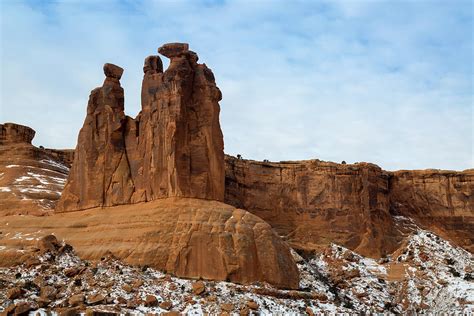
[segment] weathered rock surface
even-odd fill
[[[109,206],[119,204],[129,203],[134,190],[126,153],[124,137],[126,118],[124,112],[124,92],[119,82],[123,69],[115,65],[104,64],[104,72],[106,76],[102,87],[94,89],[90,94],[87,110],[87,115],[83,126],[79,134],[74,160],[67,182],[56,208],[60,210],[77,210],[91,208],[99,206]]]
[[[226,155],[226,195],[225,202],[255,214],[269,223],[295,247],[303,249],[316,249],[334,242],[369,256],[382,256],[393,251],[401,239],[396,230],[389,209],[389,175],[378,167],[371,164],[342,165],[318,160],[274,163],[243,160]]]
[[[411,218],[421,226],[430,229],[445,238],[453,241],[457,244],[474,253],[474,168],[462,172],[431,170],[409,171],[405,170],[392,173],[390,180],[390,202],[391,212],[395,215],[400,215]]]
[[[104,72],[107,76],[103,86],[92,91],[89,101],[87,115],[79,136],[73,165],[70,176],[56,210],[60,212],[79,210],[100,206],[108,206],[142,202],[167,197],[190,197],[223,201],[224,197],[224,165],[223,138],[219,123],[219,118],[221,94],[215,83],[212,71],[203,64],[197,64],[197,55],[188,49],[188,44],[166,44],[158,50],[171,59],[169,68],[164,72],[160,56],[150,56],[146,58],[144,66],[144,77],[142,85],[142,110],[135,120],[124,115],[124,96],[119,80],[123,71],[120,67],[109,64],[104,65]]]
[[[5,123],[0,125],[0,145],[17,144],[21,143],[30,144],[35,136],[35,132],[32,128],[25,126],[13,123]]]
[[[47,217],[10,217],[8,226],[2,223],[0,227],[3,234],[16,234],[18,238],[12,239],[0,239],[0,244],[8,249],[26,249],[35,241],[22,238],[23,234],[34,240],[41,228],[41,235],[52,234],[72,245],[80,257],[85,259],[98,260],[110,253],[129,264],[153,267],[178,276],[198,279],[225,280],[239,283],[266,282],[282,288],[299,288],[299,274],[287,243],[277,236],[269,224],[252,214],[217,201],[181,198],[168,198],[145,203],[93,209],[79,212],[58,213]],[[14,260],[26,261],[13,250],[11,252],[3,251],[0,260],[0,265],[11,265]]]
[[[55,203],[59,198],[69,171],[66,160],[70,152],[58,150],[52,150],[34,147],[31,143],[36,131],[28,127],[12,123],[0,124],[0,215],[27,214],[44,215],[51,211]]]
[[[427,171],[402,171],[393,173],[384,171],[375,165],[365,163],[351,164],[340,164],[315,160],[273,163],[238,159],[230,156],[226,156],[226,203],[245,209],[268,222],[296,248],[303,249],[317,249],[334,242],[367,256],[380,257],[387,255],[400,246],[400,242],[411,228],[401,222],[397,216],[404,216],[413,219],[419,226],[436,231],[443,236],[472,251],[472,238],[474,211],[473,195],[474,179],[472,170],[461,172]]]

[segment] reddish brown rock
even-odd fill
[[[104,67],[104,72],[107,76],[102,87],[94,89],[90,95],[85,122],[79,134],[74,160],[65,188],[55,208],[59,211],[68,211],[84,209],[100,206],[106,206],[129,203],[134,189],[130,173],[123,135],[125,131],[124,93],[119,81],[123,70],[118,66],[107,64]]]
[[[225,202],[255,214],[269,223],[296,248],[305,249],[317,249],[334,242],[355,250],[365,255],[377,257],[390,253],[397,248],[399,242],[402,238],[396,227],[390,212],[389,204],[389,174],[375,165],[365,163],[344,165],[316,160],[273,163],[238,159],[230,156],[226,156],[226,195]]]
[[[171,301],[164,301],[159,304],[159,307],[166,310],[170,310],[171,309],[173,305]]]
[[[258,302],[257,304],[254,300],[250,300],[246,302],[246,306],[250,309],[254,310],[258,310],[259,307]]]
[[[43,253],[48,251],[53,252],[55,252],[61,246],[59,242],[55,236],[53,235],[48,235],[43,237],[38,240],[37,245],[38,249]]]
[[[145,59],[143,70],[144,73],[149,75],[163,72],[163,64],[161,58],[158,56],[150,56]]]
[[[177,44],[163,45],[159,51],[172,59],[169,67],[164,73],[160,56],[148,56],[145,61],[142,89],[142,110],[135,120],[124,115],[124,94],[119,82],[123,69],[111,64],[104,65],[104,72],[107,76],[102,87],[93,90],[89,99],[87,115],[79,135],[73,164],[68,181],[56,209],[59,212],[79,210],[100,206],[108,206],[149,201],[160,198],[176,196],[220,200],[224,200],[224,165],[223,138],[219,123],[219,118],[221,94],[215,83],[212,71],[202,64],[197,64],[197,54],[188,50],[187,44]]]
[[[14,315],[23,316],[24,314],[24,316],[28,315],[30,311],[34,309],[34,308],[31,303],[25,302],[20,302],[15,305]]]
[[[145,299],[145,306],[151,307],[159,305],[158,304],[157,298],[153,295],[147,295]]]
[[[192,287],[193,293],[196,295],[200,295],[204,293],[205,291],[205,286],[203,282],[201,281],[199,281],[194,283],[193,282]]]
[[[452,241],[470,251],[474,252],[474,200],[474,168],[462,172],[435,170],[416,170],[410,171],[404,170],[394,172],[390,180],[390,206],[394,215],[401,215],[413,219],[418,225],[435,232],[441,236]]]
[[[27,214],[38,215],[45,215],[51,212],[55,203],[59,198],[68,174],[69,169],[62,159],[68,155],[59,149],[55,151],[38,148],[30,144],[36,132],[28,127],[11,123],[0,124],[0,216],[11,215],[23,215]]]
[[[18,298],[21,297],[22,293],[22,292],[21,288],[17,287],[16,287],[8,290],[6,294],[7,299],[13,300]]]
[[[108,63],[105,63],[103,69],[105,74],[107,78],[113,78],[119,80],[120,80],[124,70],[120,67],[116,65]]]
[[[45,286],[40,289],[40,297],[43,299],[48,300],[52,300],[56,298],[57,292],[56,288],[52,286]]]
[[[13,123],[5,123],[0,125],[0,145],[16,144],[21,143],[31,144],[32,141],[35,135],[35,131],[30,127],[17,124]]]
[[[184,54],[189,51],[189,45],[186,43],[169,43],[162,46],[158,49],[158,52],[162,55],[167,57],[170,58],[182,56]]]
[[[83,304],[84,300],[84,295],[82,294],[75,294],[77,295],[72,295],[68,300],[69,305],[73,307],[76,306]]]
[[[148,266],[181,277],[196,279],[221,280],[246,284],[260,281],[269,283],[281,288],[297,288],[299,284],[299,274],[288,244],[281,239],[266,222],[254,215],[221,202],[187,198],[167,198],[144,203],[92,209],[79,212],[65,212],[46,217],[17,217],[9,219],[8,226],[0,222],[0,230],[4,233],[29,233],[37,231],[40,226],[43,233],[48,234],[52,231],[73,246],[79,256],[87,260],[99,260],[109,253],[131,265]],[[15,249],[26,246],[24,240],[11,239],[5,240],[1,239],[0,245]],[[0,255],[0,267],[7,257]],[[133,290],[130,286],[123,290]]]
[[[169,196],[191,197],[218,200],[222,201],[224,197],[224,165],[223,138],[219,123],[219,118],[221,94],[215,83],[213,74],[204,64],[198,64],[194,53],[187,50],[187,44],[178,49],[166,49],[175,53],[164,53],[172,58],[169,68],[163,73],[160,72],[161,61],[153,64],[147,62],[153,57],[148,57],[144,67],[145,73],[142,85],[142,110],[136,119],[136,126],[130,124],[131,128],[126,139],[127,148],[131,155],[130,162],[141,158],[143,162],[130,165],[136,189],[132,201],[147,201]],[[133,135],[140,135],[136,139]]]
[[[318,249],[332,243],[337,243],[364,255],[378,258],[389,254],[399,247],[401,242],[414,226],[410,225],[410,220],[414,220],[414,224],[433,231],[467,249],[472,252],[474,223],[474,173],[472,169],[461,172],[433,170],[387,172],[372,164],[365,163],[349,164],[340,164],[316,160],[273,163],[239,159],[226,155],[226,190],[225,202],[255,214],[268,222],[296,248],[305,249]],[[401,219],[400,214],[408,219]]]

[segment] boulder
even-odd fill
[[[124,71],[124,69],[116,65],[108,63],[105,63],[103,69],[105,74],[107,78],[113,78],[119,80],[120,80],[122,75]]]
[[[44,252],[43,253],[48,251],[52,252],[56,252],[56,250],[60,248],[61,245],[57,239],[56,236],[52,235],[48,235],[41,238],[40,239],[37,243],[37,247],[39,248],[40,252]]]
[[[74,294],[76,295],[72,295],[68,300],[69,305],[73,307],[76,306],[80,305],[84,303],[84,295],[82,294]]]
[[[205,291],[205,284],[201,281],[199,281],[192,284],[192,288],[193,294],[198,295],[200,295],[204,293]]]
[[[12,300],[19,298],[22,296],[22,291],[20,287],[16,287],[9,289],[6,293],[6,298]]]
[[[145,299],[145,306],[150,307],[156,306],[158,305],[158,301],[156,297],[153,295],[147,295]]]
[[[186,43],[168,43],[158,48],[158,53],[169,58],[177,57],[181,56],[189,50],[189,45]]]

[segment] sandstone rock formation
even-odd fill
[[[269,223],[295,247],[302,249],[316,249],[335,242],[369,256],[382,256],[396,249],[401,239],[389,210],[390,201],[388,196],[389,184],[389,174],[375,165],[363,163],[352,165],[344,165],[316,160],[274,163],[243,160],[226,155],[226,191],[225,202],[255,214]]]
[[[107,228],[88,230],[89,242],[75,246],[85,258],[97,258],[109,251],[133,264],[148,264],[179,276],[223,280],[246,283],[257,281],[265,281],[280,287],[297,288],[299,282],[298,273],[288,245],[273,232],[271,226],[252,214],[215,202],[194,200],[190,205],[183,204],[183,197],[222,201],[224,197],[224,165],[223,138],[219,123],[221,93],[216,86],[213,74],[204,64],[197,64],[197,54],[189,50],[187,44],[171,43],[160,47],[158,51],[171,59],[169,68],[163,72],[160,56],[150,56],[145,59],[142,89],[142,110],[135,120],[124,115],[124,93],[119,81],[123,72],[123,68],[110,64],[104,64],[105,80],[103,86],[93,90],[89,99],[86,119],[80,132],[70,176],[55,210],[59,213],[127,204],[132,206],[103,210],[104,214],[118,216],[118,222],[103,215],[99,216],[106,225],[114,224],[110,239],[104,238]],[[150,201],[176,196],[171,207],[154,209]],[[134,217],[119,214],[123,209],[140,218],[138,226],[133,225]],[[65,232],[68,242],[74,243],[74,237]],[[143,220],[143,216],[153,218],[152,222]],[[102,209],[95,209],[94,216]],[[124,219],[124,227],[118,229]],[[80,212],[85,216],[90,213]]]
[[[32,141],[35,135],[35,131],[30,127],[12,123],[5,123],[0,125],[0,145],[19,144],[31,144]]]
[[[97,208],[79,212],[56,213],[52,216],[31,218],[17,217],[9,219],[9,225],[1,224],[0,228],[4,234],[11,233],[17,234],[17,239],[0,239],[0,244],[8,249],[28,248],[28,241],[20,237],[25,234],[37,233],[40,226],[42,235],[54,233],[59,239],[64,239],[75,248],[82,259],[99,260],[109,252],[129,264],[153,267],[178,276],[197,279],[226,280],[239,283],[266,282],[282,288],[299,288],[299,274],[287,244],[272,229],[269,224],[252,214],[217,201],[181,198],[168,198],[150,202],[104,208]],[[23,260],[13,249],[10,254],[2,252],[0,263],[9,265],[14,259]]]
[[[86,119],[79,135],[74,160],[68,180],[57,206],[58,210],[73,210],[84,209],[101,206],[129,203],[133,192],[133,185],[126,153],[124,137],[126,118],[124,112],[124,93],[119,81],[123,72],[123,68],[110,64],[104,64],[104,72],[106,76],[102,87],[93,90],[89,98]]]
[[[67,177],[69,170],[65,161],[71,152],[58,150],[52,150],[34,147],[31,143],[35,134],[34,130],[26,126],[12,123],[0,124],[0,215],[12,215],[25,214],[44,215],[51,211],[59,197]]]
[[[108,63],[103,67],[106,77],[103,86],[92,91],[89,101],[86,119],[79,135],[75,158],[69,179],[62,196],[56,208],[59,212],[85,209],[100,206],[107,206],[150,201],[159,198],[176,196],[220,200],[224,200],[224,165],[223,138],[219,123],[219,103],[221,94],[215,83],[212,71],[203,64],[197,64],[197,54],[189,50],[187,44],[171,43],[159,48],[159,52],[172,59],[169,67],[164,73],[160,56],[150,56],[146,58],[144,66],[144,77],[142,85],[142,110],[135,119],[125,116],[123,91],[119,81],[123,71],[120,67]]]
[[[399,216],[404,216],[415,224],[435,231],[444,237],[473,252],[474,182],[473,169],[462,172],[430,171],[413,171],[387,172],[374,165],[365,163],[351,164],[340,164],[315,160],[273,163],[238,159],[230,156],[226,156],[226,183],[225,202],[234,206],[245,209],[267,221],[297,249],[317,249],[334,242],[367,256],[380,257],[389,254],[399,247],[400,243],[413,226]]]
[[[474,168],[462,172],[431,170],[409,171],[405,170],[392,173],[390,180],[390,202],[391,212],[395,215],[401,215],[412,219],[421,226],[431,230],[474,253]]]

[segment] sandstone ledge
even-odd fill
[[[269,225],[258,217],[245,211],[220,202],[195,199],[169,198],[146,203],[91,209],[83,211],[56,214],[47,217],[11,216],[0,225],[4,237],[9,231],[11,235],[20,234],[18,239],[0,238],[0,245],[12,249],[11,256],[4,256],[0,261],[0,265],[10,265],[14,257],[21,260],[15,250],[26,248],[34,242],[20,237],[25,234],[37,233],[41,229],[41,235],[54,234],[73,246],[81,258],[89,260],[99,260],[109,252],[118,258],[129,264],[153,267],[181,277],[223,280],[239,283],[266,282],[282,288],[297,288],[299,283],[298,271],[287,244],[275,233]]]

